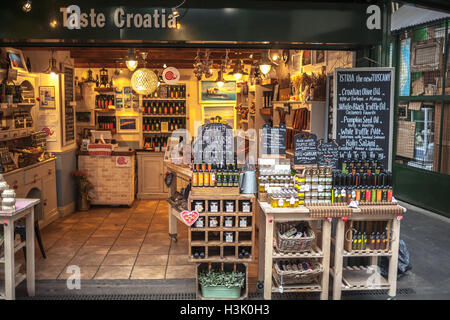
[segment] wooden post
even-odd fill
[[[7,219],[4,223],[4,240],[5,272],[5,296],[7,300],[14,300],[15,298],[15,253],[14,229],[14,219]],[[27,247],[27,252],[31,251]],[[34,254],[34,249],[31,253]],[[31,239],[34,241],[34,238]]]
[[[345,224],[342,219],[337,219],[336,237],[335,250],[334,273],[333,284],[333,300],[341,300],[342,278],[343,253],[344,239],[344,234]]]
[[[400,226],[400,222],[396,217],[392,221],[392,228],[393,236],[391,246],[392,255],[390,259],[389,264],[388,282],[390,286],[389,289],[389,296],[394,297],[396,296],[397,279],[398,261],[399,246]]]
[[[322,276],[322,290],[320,298],[322,300],[328,300],[329,284],[329,269],[330,263],[331,231],[331,223],[327,220],[322,220],[322,249],[323,259],[322,261],[324,270]]]
[[[35,249],[34,220],[34,206],[30,208],[30,213],[26,217],[26,257],[27,259],[26,264],[26,268],[27,290],[29,296],[35,296],[35,264],[34,257],[35,253]]]
[[[264,211],[259,209],[259,222],[260,222],[259,226],[258,237],[259,238],[258,245],[258,281],[264,282],[265,258],[265,241],[266,223],[266,219]]]
[[[264,268],[264,299],[269,300],[271,299],[272,291],[272,264],[273,244],[274,224],[273,219],[271,214],[266,213],[265,217],[266,223],[265,221],[266,226],[265,231],[265,251],[264,255],[265,255],[264,259],[265,263]]]

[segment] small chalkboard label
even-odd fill
[[[317,145],[317,135],[307,132],[301,132],[294,136],[294,165],[311,165],[317,163],[317,152],[318,154]]]
[[[323,140],[319,140],[319,144],[317,148],[318,149],[317,156],[317,164],[320,166],[330,166],[335,169],[336,169],[338,164],[339,158],[339,147],[337,143],[333,140],[325,143]]]
[[[286,128],[285,124],[280,124],[278,128],[273,128],[268,124],[264,124],[262,128],[262,153],[268,155],[284,155],[286,152]]]
[[[234,144],[232,127],[226,124],[218,123],[210,123],[202,126],[198,128],[198,135],[194,143],[194,163],[202,163],[224,164],[234,162]]]

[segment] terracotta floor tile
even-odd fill
[[[97,272],[99,268],[98,266],[81,266],[80,269],[80,279],[84,280],[88,280],[93,279],[94,276]],[[62,271],[58,278],[58,280],[65,280],[69,278],[69,276],[73,275],[75,273],[71,272],[67,272],[67,267],[62,270]]]
[[[176,279],[195,278],[196,276],[195,271],[196,273],[196,266],[194,265],[184,265],[180,266],[168,266],[167,268],[166,275],[166,279]]]
[[[97,272],[94,277],[94,279],[128,279],[130,276],[133,267],[132,265],[126,266],[110,266],[102,265]]]
[[[119,237],[115,243],[115,245],[122,246],[128,246],[141,245],[143,241],[143,239],[139,239],[127,238]]]
[[[111,248],[111,246],[99,246],[83,245],[79,250],[77,254],[107,254]]]
[[[187,242],[183,242],[183,243],[178,242],[176,243],[172,243],[170,249],[170,254],[187,254],[188,252],[188,244]]]
[[[107,253],[103,254],[89,253],[85,253],[83,254],[77,254],[69,263],[70,265],[87,266],[96,266],[100,265],[103,261]]]
[[[116,237],[90,237],[86,242],[84,245],[90,245],[88,246],[95,245],[101,245],[99,246],[107,245],[111,246],[116,240]]]
[[[139,253],[140,245],[124,246],[114,245],[109,252],[110,255],[119,254],[126,254],[137,255],[138,251]]]
[[[115,237],[119,235],[121,231],[122,230],[97,230],[90,236],[95,237]]]
[[[60,273],[65,269],[65,265],[61,265],[57,266],[51,266],[41,269],[36,268],[35,276],[36,280],[56,280]]]
[[[143,244],[139,252],[139,254],[161,254],[168,255],[169,251],[169,245],[165,245],[147,244]]]
[[[138,239],[142,239],[144,238],[146,234],[146,230],[138,230],[124,229],[120,234],[119,238],[129,238]]]
[[[134,265],[134,264],[136,260],[136,255],[130,254],[108,254],[102,264],[103,265],[115,265],[119,266],[128,265]]]
[[[71,254],[60,254],[50,253],[50,252],[46,254],[46,259],[39,255],[37,255],[35,259],[36,269],[41,268],[45,269],[51,266],[60,265],[66,265],[75,255],[75,251]]]
[[[186,254],[169,255],[168,264],[169,266],[184,265],[188,265],[192,263],[188,261],[188,256],[186,251]]]
[[[61,244],[60,241],[58,241],[52,246],[48,249],[46,251],[47,254],[51,254],[52,253],[57,254],[74,253],[80,249],[82,245],[83,244]]]
[[[151,254],[139,254],[136,261],[136,265],[142,265],[161,266],[166,266],[167,262],[167,255]]]
[[[133,271],[131,275],[131,279],[164,279],[165,271],[165,266],[134,266]]]
[[[124,228],[124,230],[130,230],[143,231],[147,231],[150,225],[151,224],[145,224],[139,223],[133,224],[135,223],[127,223]]]
[[[167,234],[165,237],[151,237],[145,238],[143,244],[148,245],[156,245],[154,244],[168,246],[170,245],[170,238]]]
[[[71,230],[72,232],[75,231],[94,231],[98,228],[98,224],[90,223],[77,223],[76,225],[75,223]]]

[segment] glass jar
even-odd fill
[[[247,228],[247,217],[240,217],[239,220],[239,227],[242,228]]]
[[[233,218],[231,217],[225,217],[224,220],[224,227],[230,228],[233,227]]]
[[[229,200],[225,202],[225,211],[228,213],[233,213],[235,210],[235,202],[230,200]]]
[[[225,242],[228,243],[233,243],[233,232],[225,232]]]
[[[218,227],[218,218],[216,217],[210,217],[209,220],[209,226],[210,228],[214,228]]]
[[[243,201],[242,204],[242,212],[246,213],[250,213],[251,211],[251,205],[250,201]]]
[[[213,213],[217,213],[219,210],[219,201],[209,201],[209,207],[210,205],[209,211]]]
[[[205,210],[204,209],[203,201],[195,201],[194,204],[194,210],[199,213],[201,213]]]
[[[199,217],[195,223],[195,228],[204,228],[204,217]]]

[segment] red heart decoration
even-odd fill
[[[183,220],[188,226],[192,226],[197,220],[199,217],[199,213],[195,211],[190,211],[192,212],[186,211],[184,211],[180,213],[180,214]]]

